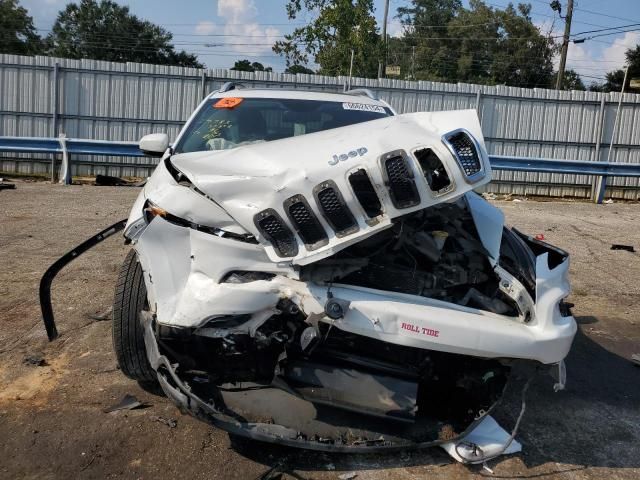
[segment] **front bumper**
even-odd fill
[[[322,320],[342,330],[399,345],[487,358],[504,358],[534,360],[544,364],[558,363],[567,355],[577,328],[573,317],[563,315],[558,305],[570,292],[568,279],[569,257],[557,259],[556,254],[541,247],[536,259],[536,302],[532,318],[527,324],[518,319],[424,297],[344,285],[323,285],[295,280],[297,273],[289,266],[271,263],[260,247],[173,225],[158,217],[149,225],[136,245],[145,275],[150,304],[155,305],[158,324],[175,327],[197,328],[213,315],[263,314],[275,308],[280,299],[287,298],[298,304],[306,315],[321,315]],[[232,270],[273,272],[276,276],[272,279],[238,284],[220,282]],[[344,316],[336,321],[324,316],[324,308],[330,296],[346,305]],[[550,263],[550,255],[554,255],[554,261]]]

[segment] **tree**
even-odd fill
[[[252,72],[261,71],[268,72],[272,72],[272,67],[265,67],[261,63],[257,62],[253,62],[253,63],[246,59],[242,60],[237,60],[231,70]]]
[[[286,8],[289,19],[294,20],[303,13],[315,13],[316,18],[302,27],[297,28],[290,34],[285,35],[285,40],[277,41],[272,48],[275,53],[285,56],[287,67],[309,64],[310,56],[315,63],[321,65],[318,73],[328,75],[347,75],[350,69],[351,51],[354,51],[353,75],[365,77],[377,77],[377,68],[381,52],[381,43],[373,13],[373,0],[288,0]]]
[[[582,80],[577,72],[571,69],[565,70],[563,81],[563,90],[573,90],[582,91],[587,90]],[[549,85],[551,87],[555,87],[556,83],[557,71],[553,76]]]
[[[78,59],[83,58],[123,62],[135,62],[184,66],[201,68],[202,64],[198,61],[196,56],[183,51],[176,51],[171,42],[172,34],[161,27],[131,14],[128,7],[119,5],[111,0],[83,0],[78,4],[69,4],[59,13],[47,40],[49,55]]]
[[[19,5],[18,0],[0,0],[0,52],[3,53],[23,55],[33,55],[43,53],[43,45],[41,40],[33,23],[33,18],[29,16],[27,10]]]
[[[389,56],[401,58],[403,72],[411,72],[411,78],[438,81],[489,84],[502,84],[526,87],[547,86],[553,74],[553,57],[556,46],[550,38],[542,34],[531,18],[531,6],[521,4],[516,8],[510,4],[504,9],[493,8],[480,0],[470,0],[466,9],[460,0],[412,0],[409,6],[398,8],[398,17],[404,26],[404,36],[390,43]]]
[[[409,6],[398,8],[396,17],[403,25],[404,33],[402,37],[397,39],[390,39],[387,55],[387,64],[401,65],[401,72],[406,72],[411,79],[424,79],[444,81],[452,80],[451,62],[455,59],[451,48],[452,42],[448,40],[447,28],[449,24],[462,10],[462,0],[412,0]]]
[[[623,84],[625,73],[623,69],[616,69],[606,74],[606,81],[601,84],[597,83],[590,86],[590,91],[609,92],[620,92]],[[640,78],[640,45],[636,45],[636,47],[628,49],[625,53],[626,63],[629,69],[626,82],[625,91],[636,92],[636,90],[630,88],[631,79],[636,78]]]
[[[312,70],[302,65],[295,64],[286,68],[284,73],[295,74],[313,74],[316,73]]]

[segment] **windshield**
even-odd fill
[[[356,98],[351,102],[343,102],[288,99],[246,98],[225,97],[221,99],[213,99],[202,107],[173,150],[177,153],[227,149],[249,144],[274,140],[316,132],[391,116],[393,112],[383,106],[358,103]]]

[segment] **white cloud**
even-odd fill
[[[244,20],[254,19],[257,15],[257,9],[253,0],[218,0],[218,16],[231,20],[231,23],[238,23]]]
[[[228,44],[222,49],[235,51],[252,59],[251,55],[262,55],[270,52],[272,46],[282,35],[280,30],[271,26],[265,26],[258,23],[258,10],[254,0],[217,0],[217,16],[223,20],[223,25],[208,21],[201,22],[196,26],[195,33],[207,35],[225,35],[216,39],[216,43]],[[214,48],[211,53],[216,53]]]
[[[624,37],[615,39],[612,45],[605,49],[602,56],[608,60],[618,62],[620,66],[626,63],[626,59],[625,52],[629,49],[634,47],[640,43],[640,32],[626,32]]]
[[[621,37],[615,38],[610,46],[603,49],[598,53],[594,52],[594,45],[589,43],[589,40],[581,44],[576,44],[570,43],[567,56],[567,68],[574,70],[583,76],[584,83],[588,85],[594,82],[601,83],[604,79],[606,73],[616,69],[620,69],[624,67],[626,60],[625,53],[627,49],[631,48],[640,43],[640,32],[627,32]],[[559,61],[559,56],[556,59],[556,68]]]
[[[391,37],[393,37],[398,38],[403,36],[404,32],[404,27],[400,21],[391,21],[387,26],[387,34]]]
[[[196,34],[206,35],[213,34],[216,30],[216,26],[213,22],[207,21],[202,21],[197,24],[195,30]]]

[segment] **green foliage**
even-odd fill
[[[259,62],[253,62],[253,63],[246,59],[242,60],[237,60],[231,70],[252,72],[261,71],[268,72],[272,72],[272,67],[265,67]]]
[[[19,5],[18,0],[0,0],[0,53],[16,54],[21,55],[34,55],[43,53],[43,45],[34,25],[32,17],[28,15],[27,10]]]
[[[544,35],[532,22],[530,5],[519,4],[516,9],[511,3],[504,9],[493,8],[482,0],[471,0],[467,9],[460,0],[412,0],[410,6],[399,8],[397,16],[404,25],[404,36],[389,43],[388,63],[401,64],[403,72],[416,79],[450,82],[462,82],[494,85],[499,84],[525,87],[548,86],[553,76],[553,57],[556,47],[553,40]]]
[[[295,64],[290,66],[286,68],[284,73],[295,74],[314,74],[315,72],[309,68],[306,67],[302,65]]]
[[[284,56],[288,67],[306,65],[311,60],[321,66],[318,73],[326,75],[348,75],[352,48],[354,52],[353,72],[355,76],[368,77],[376,77],[381,51],[381,43],[373,13],[373,0],[288,0],[286,7],[289,19],[293,20],[303,13],[314,13],[316,18],[304,26],[295,29],[291,34],[285,35],[285,40],[276,42],[273,47],[273,51]]]
[[[47,39],[49,55],[76,59],[87,58],[101,60],[124,62],[135,62],[195,67],[202,67],[196,56],[183,51],[176,51],[171,43],[172,34],[163,28],[150,22],[140,19],[130,13],[128,7],[119,5],[111,0],[83,0],[78,4],[71,3],[60,11],[50,34]]]
[[[582,80],[577,72],[571,69],[565,70],[563,78],[563,90],[570,90],[585,91],[586,88]],[[557,71],[553,76],[549,86],[554,88],[556,84],[557,75]]]

